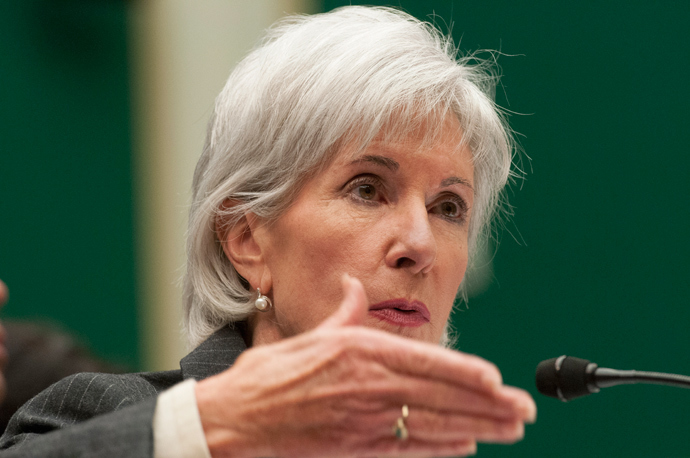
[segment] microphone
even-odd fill
[[[667,385],[686,388],[690,388],[690,377],[681,375],[630,370],[618,370],[598,367],[595,363],[579,358],[563,355],[557,358],[548,359],[538,364],[536,372],[536,387],[541,394],[559,399],[564,402],[583,396],[599,392],[603,388],[624,384],[630,384],[641,383]]]

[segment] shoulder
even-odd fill
[[[151,374],[119,374],[81,373],[66,378],[58,382],[31,400],[21,409],[41,414],[52,413],[63,420],[77,422],[89,417],[116,410],[157,395],[159,391],[168,387],[151,379]]]
[[[37,395],[19,409],[10,422],[1,442],[5,442],[11,436],[31,434],[42,434],[88,420],[93,417],[120,410],[128,406],[156,397],[158,393],[181,381],[180,371],[151,373],[127,374],[79,373],[63,379]]]

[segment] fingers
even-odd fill
[[[502,417],[515,417],[530,423],[536,420],[536,406],[530,395],[523,390],[503,385],[501,375],[495,365],[479,357],[392,335],[382,335],[381,339],[389,342],[372,341],[375,353],[371,358],[379,358],[381,364],[403,377],[398,386],[406,388],[402,396],[431,408]]]
[[[473,455],[477,454],[477,442],[472,440],[463,440],[444,444],[432,443],[415,439],[405,442],[390,441],[392,440],[383,438],[369,448],[379,457],[427,458],[430,456],[446,456],[461,457]]]
[[[393,393],[386,401],[391,402],[402,402],[425,409],[456,414],[471,415],[502,420],[510,420],[517,419],[530,423],[534,422],[536,415],[536,406],[528,393],[516,388],[504,386],[490,394],[485,392],[468,389],[451,384],[421,378],[413,379],[408,377],[408,380],[401,380],[399,393]]]
[[[524,423],[533,423],[535,416],[534,404],[528,393],[514,387],[502,387],[495,396],[423,380],[411,383],[401,380],[398,384],[406,384],[410,388],[393,393],[378,394],[367,403],[372,409],[359,409],[359,414],[366,419],[359,422],[363,434],[367,430],[376,430],[384,437],[391,437],[391,427],[400,416],[403,403],[409,407],[409,415],[405,423],[409,426],[410,434],[417,433],[420,440],[436,442],[448,442],[471,439],[483,442],[493,442],[508,443],[521,439],[524,434]]]
[[[514,404],[516,409],[522,414],[518,417],[523,419],[528,423],[536,423],[537,412],[536,405],[530,394],[524,390],[511,386],[504,385],[501,390],[495,393],[498,400],[508,400]]]
[[[404,421],[408,436],[404,442],[395,437],[395,426],[401,415],[400,407],[388,409],[385,413],[370,415],[358,422],[356,434],[374,436],[375,445],[368,449],[380,455],[411,456],[427,456],[466,455],[476,453],[476,442],[511,444],[524,438],[524,422],[515,418],[503,420],[428,410],[411,406],[407,417]]]
[[[500,420],[474,416],[453,414],[446,412],[442,413],[417,409],[410,409],[410,414],[406,422],[410,438],[428,442],[439,443],[455,442],[466,440],[474,440],[478,442],[503,443],[513,443],[520,440],[524,437],[524,423],[518,419]]]
[[[351,355],[358,355],[358,359],[373,361],[398,374],[440,381],[491,394],[502,387],[502,377],[496,366],[479,357],[443,348],[439,346],[394,335],[386,332],[358,327],[353,327],[340,330],[336,339],[347,347],[343,351]]]
[[[536,407],[530,395],[524,391],[503,385],[500,373],[494,365],[479,357],[445,349],[435,345],[412,340],[380,331],[358,327],[348,327],[339,329],[338,338],[330,332],[329,337],[334,337],[343,348],[336,353],[340,361],[352,363],[339,372],[338,380],[345,373],[351,380],[356,379],[354,391],[364,390],[376,396],[368,400],[401,405],[405,403],[418,405],[428,409],[435,409],[500,419],[517,419],[530,423],[536,420]],[[346,296],[339,310],[321,326],[346,326],[356,323],[358,313],[366,314],[366,299],[358,281],[347,278],[343,280]],[[373,385],[368,384],[371,380],[375,381]]]
[[[337,311],[322,323],[318,328],[330,328],[348,326],[354,326],[363,324],[368,312],[368,300],[363,287],[360,281],[345,274],[342,279],[342,284],[344,292],[344,298]]]

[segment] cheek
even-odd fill
[[[467,269],[468,261],[467,240],[463,239],[459,244],[457,236],[447,244],[445,249],[439,246],[439,253],[437,259],[437,267],[439,274],[437,284],[438,292],[443,291],[446,301],[450,298],[450,303],[454,299],[463,280]]]
[[[307,270],[317,271],[321,274],[338,273],[338,286],[340,286],[340,276],[344,273],[356,273],[350,270],[358,267],[362,261],[373,257],[377,244],[376,238],[368,235],[376,232],[373,226],[378,219],[363,217],[353,212],[351,206],[345,201],[318,202],[285,219],[283,226],[277,232],[283,235],[283,240],[289,240],[291,246],[287,248],[300,260],[301,267]]]
[[[355,221],[346,213],[337,211],[336,205],[328,205],[325,209],[315,206],[286,214],[274,227],[272,231],[276,236],[272,238],[271,248],[267,253],[266,261],[273,280],[273,296],[277,309],[286,321],[292,322],[290,333],[298,333],[313,327],[336,310],[343,296],[341,282],[344,273],[359,277],[366,273],[362,261],[373,257],[373,248],[370,240],[363,236],[367,231],[362,230],[362,221]]]

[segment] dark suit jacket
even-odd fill
[[[219,373],[231,366],[246,347],[242,334],[236,329],[225,327],[218,331],[179,362],[181,369],[172,371],[118,375],[108,374],[84,373],[71,376],[58,382],[29,401],[13,416],[4,435],[0,439],[0,457],[118,457],[151,457],[153,453],[153,440],[152,421],[158,394],[177,383],[189,378],[200,380]]]

